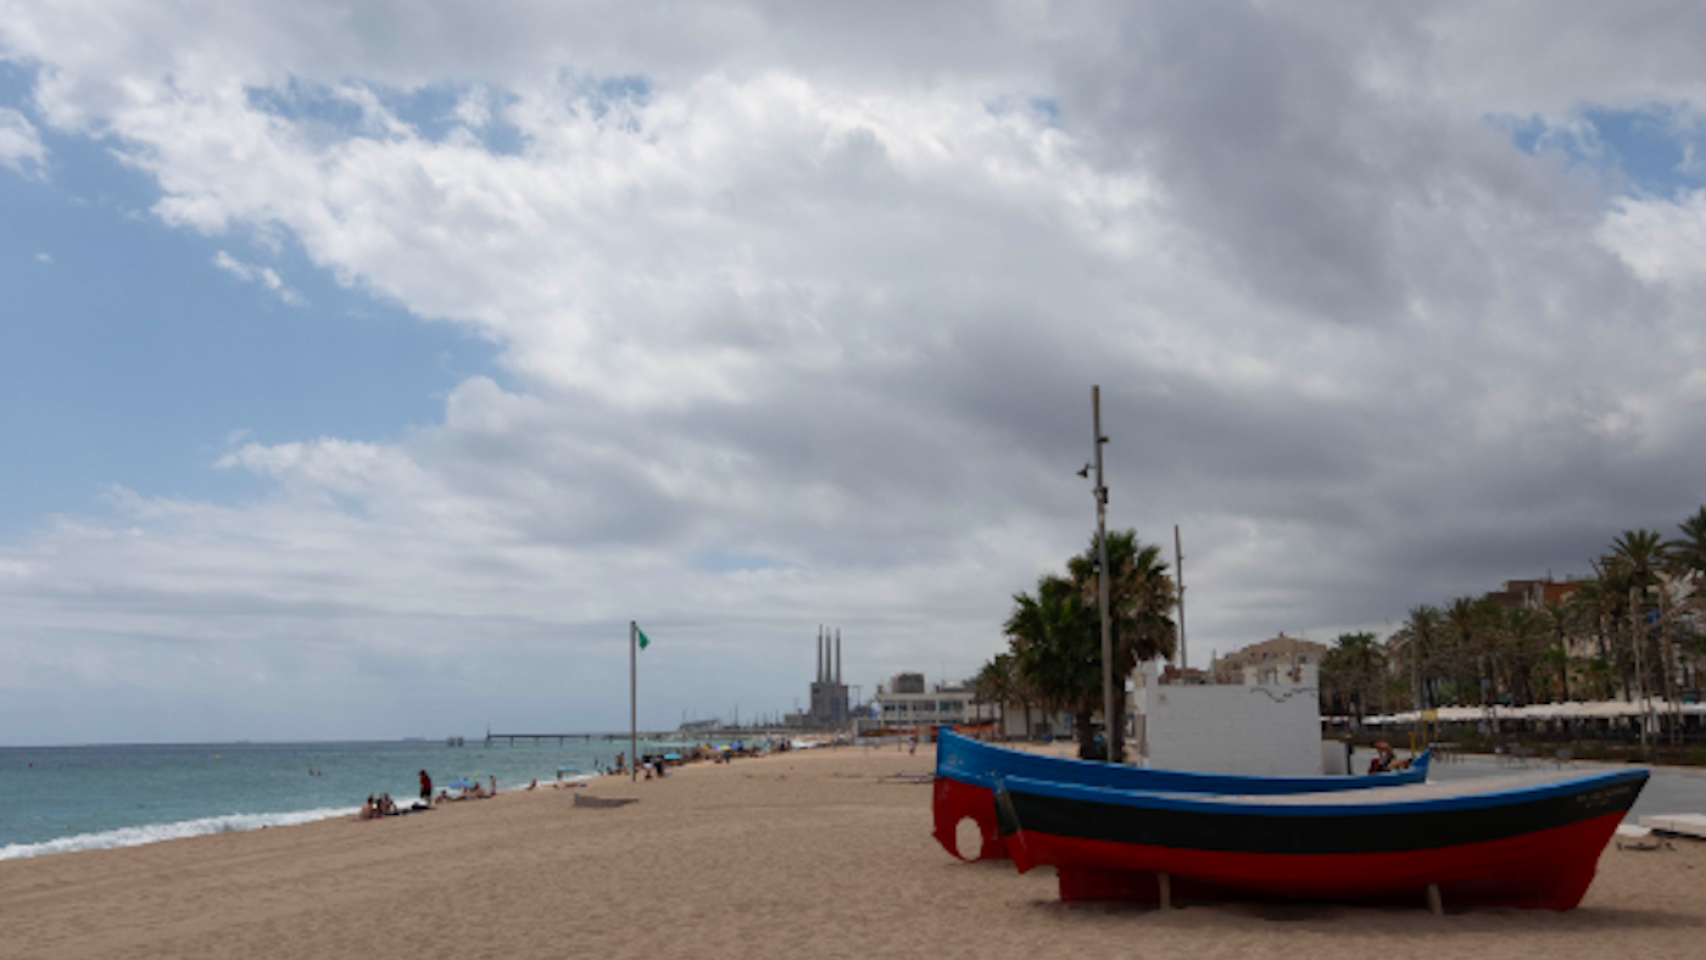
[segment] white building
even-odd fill
[[[966,682],[940,683],[928,690],[922,673],[902,673],[879,685],[875,699],[880,706],[880,725],[887,728],[928,727],[943,724],[958,725],[996,719],[1001,711],[994,705],[977,702],[970,684]]]

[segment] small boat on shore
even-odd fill
[[[1567,910],[1577,906],[1593,880],[1599,856],[1649,777],[1647,769],[1587,774],[1547,774],[1410,785],[1384,790],[1313,794],[1225,795],[1141,792],[1010,777],[998,784],[996,803],[1004,845],[1022,873],[1041,865],[1056,866],[1061,900],[1119,899],[1166,903],[1170,899],[1270,898],[1346,901],[1398,901],[1497,906]]]
[[[1009,777],[1128,790],[1204,794],[1233,794],[1256,795],[1353,791],[1425,782],[1430,756],[1426,750],[1415,758],[1408,769],[1362,776],[1252,776],[1155,769],[1047,756],[986,744],[943,727],[938,729],[936,774],[933,797],[934,836],[947,852],[965,860],[1006,859],[997,826],[994,799],[996,782]],[[957,848],[956,834],[959,823],[968,817],[978,825],[982,840],[977,856],[968,856]]]

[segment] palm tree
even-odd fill
[[[1025,711],[1025,730],[1028,737],[1029,730],[1029,703],[1018,675],[1016,657],[1010,652],[997,654],[979,670],[973,681],[973,691],[981,702],[997,704],[1003,710],[1006,705],[1017,701],[1023,704]]]
[[[1702,506],[1696,513],[1677,526],[1683,536],[1665,542],[1662,547],[1664,564],[1670,572],[1680,577],[1692,579],[1706,576],[1706,506]]]
[[[1706,506],[1702,506],[1696,513],[1677,527],[1683,536],[1666,542],[1663,547],[1666,571],[1685,585],[1686,591],[1675,614],[1675,633],[1679,634],[1678,644],[1684,682],[1691,686],[1698,684],[1696,672],[1692,668],[1692,662],[1699,653],[1700,643],[1699,623],[1706,610],[1706,592],[1700,589],[1706,578]]]
[[[1626,531],[1613,540],[1611,553],[1608,558],[1624,577],[1626,589],[1633,592],[1635,608],[1629,630],[1629,643],[1638,656],[1646,653],[1651,646],[1649,642],[1650,631],[1646,625],[1654,614],[1649,599],[1649,588],[1660,583],[1657,573],[1666,563],[1662,537],[1657,531],[1639,529]],[[1643,689],[1651,690],[1651,675],[1655,666],[1663,676],[1662,683],[1667,687],[1671,672],[1664,666],[1666,658],[1647,656],[1641,672],[1640,681]]]
[[[1014,595],[1014,607],[1003,628],[1012,646],[1018,674],[1047,709],[1072,711],[1082,758],[1090,759],[1099,753],[1095,745],[1092,717],[1100,705],[1101,684],[1099,623],[1095,608],[1084,605],[1082,591],[1071,581],[1056,575],[1045,574],[1038,581],[1035,596],[1024,593]]]
[[[1386,658],[1373,633],[1347,633],[1339,636],[1323,658],[1321,683],[1324,691],[1330,686],[1334,692],[1333,701],[1348,700],[1353,706],[1353,713],[1359,720],[1367,713],[1371,691],[1384,679]]]
[[[1109,610],[1113,671],[1114,717],[1104,718],[1110,759],[1122,763],[1124,755],[1125,680],[1140,662],[1158,658],[1171,658],[1176,647],[1176,625],[1170,615],[1177,595],[1158,545],[1141,543],[1135,530],[1109,532],[1107,540],[1107,556],[1109,567]],[[1085,552],[1068,561],[1068,572],[1093,611],[1098,605],[1098,540],[1094,534]],[[1097,635],[1098,653],[1100,642],[1098,612]],[[1098,696],[1101,690],[1099,678],[1096,689]]]
[[[1535,676],[1542,663],[1549,662],[1546,656],[1549,645],[1549,625],[1544,614],[1526,607],[1516,607],[1499,611],[1502,615],[1497,620],[1495,660],[1503,663],[1503,674],[1506,680],[1505,691],[1521,704],[1535,703]]]
[[[1610,624],[1614,623],[1620,594],[1604,578],[1603,561],[1594,563],[1596,577],[1583,583],[1566,601],[1572,620],[1588,630],[1594,636],[1596,656],[1589,659],[1596,665],[1591,672],[1597,684],[1597,698],[1608,699],[1611,695],[1611,679],[1619,662],[1612,649]]]
[[[1641,591],[1643,598],[1647,588],[1657,582],[1656,572],[1665,564],[1666,556],[1661,535],[1656,531],[1641,529],[1626,531],[1613,540],[1612,555],[1627,565],[1628,572],[1633,579],[1635,588]]]
[[[1479,688],[1479,700],[1483,707],[1491,706],[1494,684],[1491,650],[1494,642],[1487,627],[1486,607],[1476,598],[1462,597],[1453,601],[1445,611],[1449,648],[1459,696],[1463,690]]]
[[[1433,692],[1434,677],[1437,672],[1442,623],[1441,613],[1436,607],[1424,604],[1412,608],[1404,625],[1392,638],[1391,646],[1399,656],[1409,676],[1414,709],[1419,712],[1434,707],[1436,702]]]
[[[1544,624],[1550,630],[1554,643],[1553,649],[1546,654],[1547,660],[1557,666],[1559,671],[1560,703],[1570,700],[1569,673],[1570,658],[1569,647],[1570,626],[1573,618],[1571,609],[1567,604],[1549,600],[1543,607]]]

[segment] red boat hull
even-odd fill
[[[1253,895],[1289,899],[1372,900],[1422,899],[1428,884],[1437,883],[1447,905],[1488,905],[1565,910],[1576,908],[1593,880],[1599,856],[1623,816],[1619,811],[1517,836],[1442,847],[1369,853],[1284,854],[1174,848],[1023,831],[1003,839],[1021,873],[1041,864],[1057,864],[1061,900],[1119,899],[1153,903],[1159,899],[1158,873],[1168,873],[1174,900],[1243,898]]]
[[[939,776],[935,778],[933,804],[934,826],[933,835],[947,852],[964,860],[995,860],[1008,859],[1009,855],[999,834],[993,791],[948,777]],[[967,817],[977,824],[982,844],[977,856],[969,857],[959,850],[956,837],[959,824]]]

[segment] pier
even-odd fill
[[[485,736],[485,746],[491,746],[497,742],[503,741],[513,747],[517,741],[540,743],[555,740],[560,745],[570,741],[592,742],[596,740],[611,742],[629,740],[630,734],[626,732],[601,733],[516,733],[487,732]],[[674,737],[674,733],[640,732],[638,737],[643,740],[666,740]]]
[[[773,726],[752,726],[748,727],[724,727],[711,731],[700,730],[690,731],[677,730],[667,731],[639,732],[638,739],[653,742],[684,742],[695,743],[707,740],[736,740],[760,738],[801,732]],[[487,731],[483,743],[489,747],[501,741],[513,747],[518,741],[537,743],[555,741],[560,745],[570,741],[590,742],[597,741],[612,742],[627,741],[630,737],[629,732],[577,733],[512,733]],[[462,739],[453,737],[452,742]]]
[[[556,740],[560,745],[571,740],[590,741],[597,735],[588,733],[497,733],[487,732],[485,739],[485,745],[490,746],[496,741],[507,741],[509,746],[514,746],[517,740],[538,742]]]

